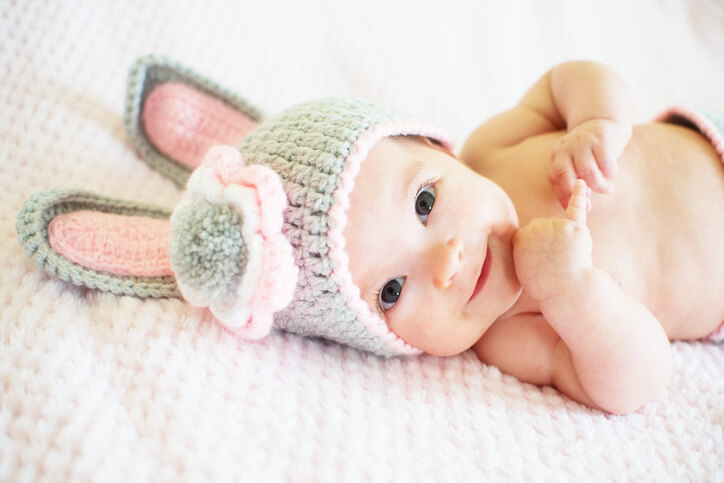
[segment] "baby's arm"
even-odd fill
[[[461,158],[479,172],[483,172],[483,168],[495,152],[513,146],[530,137],[548,132],[567,129],[568,133],[554,145],[549,173],[549,177],[563,206],[567,203],[573,188],[573,183],[577,177],[583,178],[592,189],[601,192],[610,192],[613,188],[610,180],[617,172],[617,161],[631,137],[631,99],[626,85],[618,75],[606,66],[594,62],[576,61],[558,65],[541,77],[525,95],[516,107],[489,120],[475,130],[461,150]]]
[[[565,217],[534,220],[518,232],[514,240],[514,256],[516,271],[524,289],[539,302],[544,318],[560,337],[561,341],[551,348],[551,382],[559,388],[579,400],[589,399],[597,406],[614,413],[629,413],[655,397],[667,384],[671,368],[670,344],[664,330],[649,310],[621,289],[608,274],[593,266],[591,258],[591,240],[586,224],[586,189],[584,181],[577,181]]]

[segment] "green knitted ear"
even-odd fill
[[[109,198],[81,190],[65,190],[54,189],[32,195],[23,204],[17,218],[16,229],[19,241],[29,255],[37,265],[51,275],[80,286],[126,295],[134,295],[142,297],[180,297],[173,276],[136,276],[118,274],[124,271],[123,254],[119,258],[115,253],[114,264],[107,265],[117,269],[100,270],[88,265],[77,263],[53,248],[49,240],[49,227],[52,221],[62,215],[83,211],[87,211],[113,215],[113,219],[123,220],[124,229],[117,229],[102,230],[87,234],[87,240],[103,240],[112,243],[119,235],[123,237],[126,233],[125,227],[132,226],[138,219],[167,220],[171,213],[166,209],[149,205]],[[79,244],[84,245],[83,238],[86,234],[81,233]],[[148,257],[155,258],[159,254],[149,253]]]
[[[242,237],[241,226],[241,215],[229,206],[209,203],[205,198],[199,198],[175,212],[171,231],[169,255],[174,272],[180,283],[202,293],[210,300],[218,300],[233,296],[246,267],[248,252]]]
[[[128,80],[124,120],[129,137],[144,161],[183,188],[187,181],[192,169],[167,152],[163,152],[155,146],[149,136],[149,127],[144,125],[143,108],[148,97],[156,87],[170,83],[180,84],[201,95],[210,97],[255,123],[260,122],[263,118],[262,112],[240,96],[192,70],[164,56],[151,54],[138,59],[130,69]],[[178,121],[183,123],[182,141],[174,152],[196,142],[206,141],[210,138],[217,140],[219,144],[236,144],[240,139],[226,139],[225,126],[223,122],[218,126],[212,125],[217,117],[213,113],[205,112],[195,101],[187,102],[183,99],[177,99],[180,104],[179,113],[174,120],[173,107],[167,119],[160,122],[171,124],[172,128]],[[185,122],[195,117],[200,117],[192,122]]]

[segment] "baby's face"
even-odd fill
[[[356,178],[347,213],[348,222],[344,232],[352,277],[365,301],[386,320],[390,329],[409,344],[430,354],[445,356],[460,353],[473,345],[502,313],[510,308],[520,293],[512,259],[512,238],[517,229],[517,217],[511,201],[502,189],[435,146],[419,139],[397,137],[383,139],[371,149]]]

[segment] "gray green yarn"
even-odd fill
[[[233,296],[246,267],[248,253],[242,237],[240,214],[230,206],[212,204],[201,197],[175,213],[171,231],[169,254],[171,263],[180,282],[204,292],[210,300],[218,300]]]
[[[359,138],[374,127],[402,119],[394,112],[365,101],[346,98],[331,98],[295,106],[261,124],[238,146],[246,163],[259,163],[270,167],[280,174],[288,200],[283,231],[294,248],[294,254],[300,273],[293,301],[283,310],[275,314],[275,326],[303,335],[325,338],[380,355],[388,356],[397,355],[385,342],[369,333],[356,314],[348,305],[337,284],[330,275],[336,267],[330,258],[328,233],[334,222],[328,215],[334,202],[333,194],[340,184],[340,175],[344,170]]]
[[[138,59],[130,69],[127,88],[124,121],[129,136],[141,156],[148,164],[182,188],[186,185],[191,169],[169,158],[155,148],[146,136],[141,114],[141,110],[147,96],[154,87],[165,82],[179,82],[195,88],[225,103],[235,109],[244,113],[258,122],[262,120],[263,114],[242,97],[212,81],[198,74],[193,70],[163,56],[151,54]]]
[[[85,268],[61,256],[50,247],[48,240],[48,225],[54,217],[64,213],[81,210],[90,210],[123,215],[136,215],[164,219],[170,217],[170,212],[163,208],[104,197],[82,190],[68,190],[52,189],[34,195],[24,201],[16,221],[16,229],[19,241],[30,257],[46,272],[76,285],[110,292],[121,295],[134,295],[142,297],[180,297],[174,278],[170,276],[153,278],[143,277],[121,276]]]
[[[291,242],[300,272],[294,299],[288,307],[275,315],[275,326],[303,335],[326,338],[381,355],[397,355],[383,341],[371,335],[358,319],[357,314],[349,308],[336,283],[330,276],[334,267],[328,256],[329,248],[327,234],[333,223],[328,214],[334,202],[332,197],[356,141],[372,127],[400,118],[393,112],[363,101],[351,99],[330,99],[294,106],[273,119],[261,123],[239,146],[244,162],[265,164],[275,170],[282,178],[289,205],[285,213],[284,234]],[[263,115],[241,98],[181,65],[160,56],[147,56],[137,61],[130,73],[125,121],[129,135],[143,158],[152,166],[180,186],[185,186],[191,170],[162,155],[148,140],[142,124],[141,109],[147,95],[156,85],[168,81],[177,81],[196,88],[259,120]],[[205,278],[200,270],[194,270],[193,265],[202,263],[199,252],[184,258],[179,233],[173,232],[171,249],[174,267],[177,256],[186,268],[177,270],[177,277],[187,271],[193,285],[215,293],[227,291],[233,285],[230,279],[223,283],[225,273],[237,277],[230,264],[224,263]]]

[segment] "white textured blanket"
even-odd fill
[[[354,95],[394,106],[446,126],[460,142],[482,120],[514,103],[537,77],[555,63],[572,58],[591,58],[613,65],[629,83],[635,95],[637,121],[645,121],[672,102],[724,109],[724,6],[718,1],[542,2],[535,0],[482,2],[300,1],[59,0],[52,2],[3,0],[0,4],[0,419],[0,481],[339,481],[622,480],[724,481],[724,346],[707,343],[674,343],[674,374],[669,389],[656,401],[627,417],[607,416],[574,403],[552,389],[522,384],[468,354],[448,359],[426,357],[386,361],[337,346],[278,333],[258,343],[243,342],[204,320],[180,301],[149,301],[88,291],[47,277],[23,253],[14,234],[15,217],[22,200],[33,192],[52,187],[81,187],[113,196],[171,206],[180,198],[177,188],[137,158],[123,130],[122,113],[127,68],[140,54],[162,52],[236,90],[271,114],[295,102],[326,95]]]

